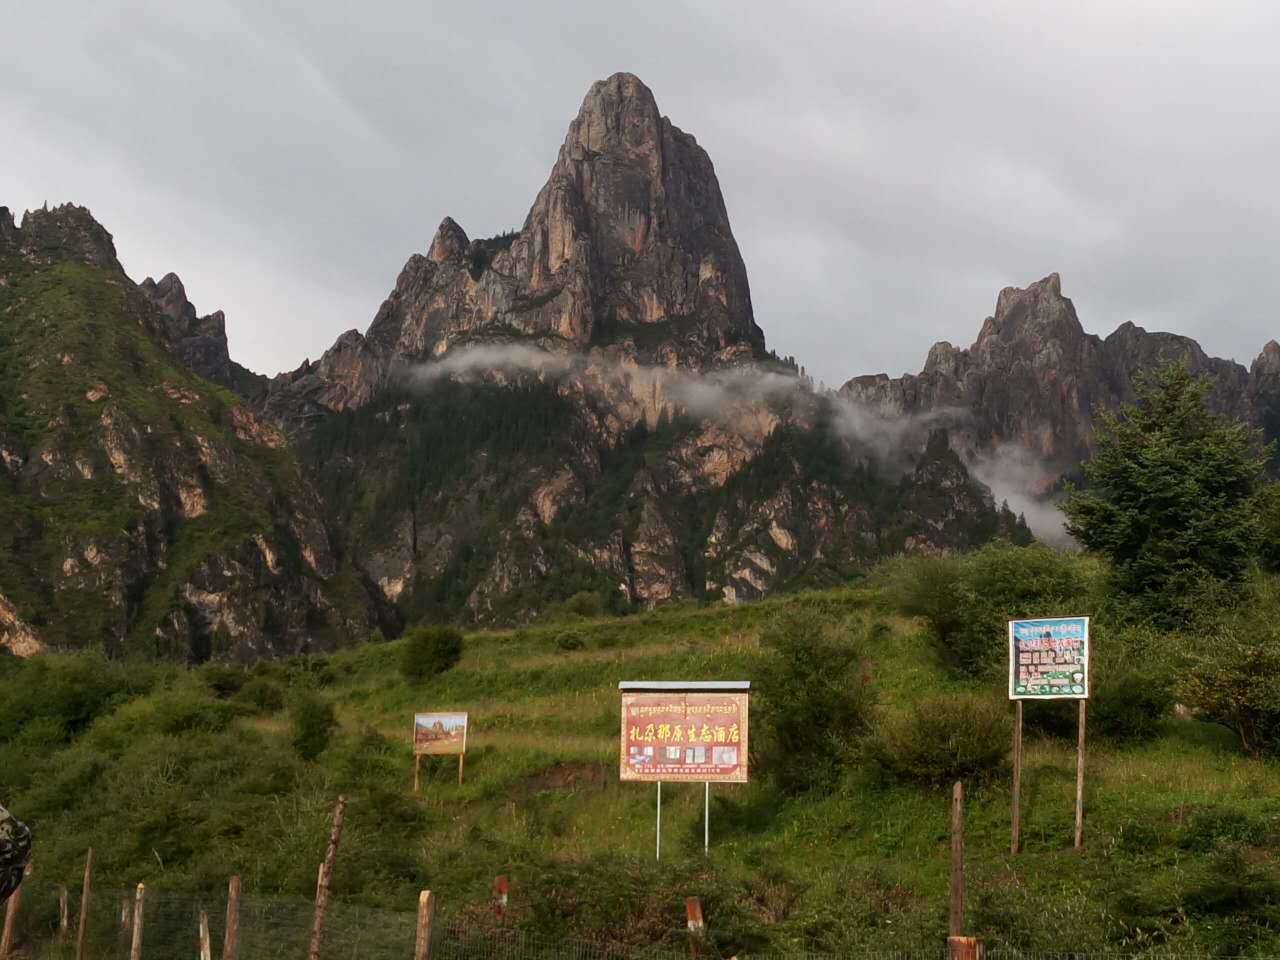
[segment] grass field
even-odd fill
[[[754,679],[760,660],[759,636],[773,621],[816,610],[835,637],[860,642],[881,715],[904,710],[922,693],[961,688],[1003,702],[1000,686],[951,677],[922,626],[887,609],[874,589],[849,587],[730,607],[680,607],[622,619],[563,622],[468,636],[461,663],[435,680],[410,685],[398,670],[401,642],[367,645],[328,657],[261,665],[252,672],[106,664],[82,655],[0,667],[0,690],[12,693],[9,715],[0,705],[0,796],[36,829],[41,876],[71,879],[91,844],[105,883],[147,882],[152,890],[217,891],[237,872],[250,893],[307,897],[313,889],[335,796],[351,798],[334,888],[342,901],[411,911],[421,887],[435,890],[445,918],[491,925],[490,888],[497,873],[511,877],[512,907],[507,922],[539,936],[597,939],[641,945],[680,941],[684,896],[703,897],[711,935],[723,955],[795,950],[819,952],[936,946],[946,929],[950,790],[894,782],[867,759],[851,758],[837,787],[817,795],[784,799],[757,768],[750,786],[713,786],[710,856],[703,857],[702,785],[664,786],[662,862],[654,863],[654,787],[617,782],[619,679]],[[1155,739],[1131,746],[1091,740],[1086,785],[1086,850],[1073,851],[1075,742],[1029,733],[1024,754],[1024,853],[1010,857],[1008,775],[969,785],[966,815],[968,928],[993,944],[1028,951],[1202,952],[1217,955],[1280,954],[1280,882],[1274,859],[1280,830],[1280,767],[1244,757],[1230,733],[1206,723],[1169,719]],[[414,710],[456,710],[471,713],[465,783],[458,786],[453,758],[426,758],[423,792],[413,796],[410,727]],[[289,714],[279,703],[303,687],[334,704],[340,727],[316,762],[302,762],[291,747]],[[18,691],[34,684],[53,692],[16,719]],[[109,688],[96,706],[85,692],[87,670]],[[129,673],[132,694],[115,689],[112,671]]]

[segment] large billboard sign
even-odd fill
[[[625,688],[622,697],[620,752],[620,780],[628,781],[748,782],[748,693],[716,690],[628,692]]]
[[[413,746],[415,755],[448,755],[465,753],[468,719],[467,713],[416,713],[414,719]]]
[[[1087,699],[1089,695],[1089,617],[1068,617],[1009,621],[1009,695],[1012,700],[1069,699]]]

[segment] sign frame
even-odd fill
[[[620,714],[619,765],[619,782],[655,783],[659,782],[718,783],[739,784],[749,782],[750,763],[749,742],[749,681],[709,681],[693,682],[671,681],[624,681],[618,684],[622,697]],[[739,739],[734,743],[742,758],[734,762],[734,770],[729,776],[709,770],[679,772],[656,765],[652,771],[637,772],[636,766],[628,762],[628,704],[647,696],[667,699],[693,697],[732,701],[736,713]],[[715,750],[715,741],[700,741],[696,747],[709,746]]]
[[[1008,660],[1009,700],[1014,701],[1074,700],[1085,701],[1090,698],[1091,658],[1090,616],[1031,618],[1008,621]],[[1083,679],[1081,692],[1039,693],[1023,692],[1016,691],[1018,666],[1017,657],[1018,650],[1015,638],[1015,625],[1042,624],[1047,625],[1079,622],[1083,628],[1081,660]]]
[[[412,743],[415,756],[438,756],[463,755],[466,751],[466,745],[469,732],[469,711],[439,711],[437,712],[415,712],[412,729]],[[421,749],[418,737],[419,721],[420,717],[439,718],[462,718],[462,740],[458,749],[447,749],[443,750]]]

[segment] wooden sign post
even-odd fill
[[[1022,764],[1023,700],[1051,700],[1074,699],[1079,701],[1074,847],[1080,849],[1083,845],[1083,804],[1085,719],[1090,677],[1089,617],[1062,617],[1009,621],[1009,696],[1017,705],[1013,746],[1013,782],[1011,816],[1011,855],[1020,850],[1020,795]]]
[[[1082,699],[1079,702],[1077,752],[1077,769],[1075,815],[1074,848],[1083,849],[1083,803],[1085,756],[1086,700]]]
[[[1010,853],[1015,856],[1020,850],[1020,795],[1022,764],[1023,719],[1023,700],[1015,700],[1015,718],[1013,738],[1012,805],[1011,820],[1011,834]]]
[[[963,813],[963,785],[958,780],[953,787],[951,810],[951,853],[948,932],[950,937],[958,937],[962,935],[964,919],[964,862]]]

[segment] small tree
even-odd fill
[[[871,696],[858,645],[849,640],[838,641],[829,634],[827,624],[815,613],[803,611],[778,617],[766,630],[761,640],[765,653],[758,685],[764,735],[764,765],[785,792],[792,794],[831,786],[839,778],[841,767],[867,729]]]
[[[303,691],[294,698],[290,708],[290,715],[293,731],[293,746],[301,758],[308,761],[316,759],[328,746],[337,722],[332,704],[310,691]]]
[[[1280,636],[1271,624],[1258,624],[1255,618],[1245,617],[1225,624],[1215,630],[1202,650],[1189,654],[1187,666],[1176,686],[1176,695],[1205,719],[1223,724],[1237,734],[1244,750],[1253,756],[1280,753],[1280,641]]]
[[[460,660],[463,648],[463,636],[456,628],[444,626],[420,626],[407,633],[401,661],[401,674],[410,681],[422,681],[438,675],[453,667]]]
[[[1209,412],[1205,403],[1210,380],[1191,376],[1186,364],[1166,364],[1137,380],[1138,404],[1125,404],[1118,413],[1100,412],[1095,434],[1096,451],[1082,466],[1087,488],[1070,492],[1064,507],[1068,531],[1087,548],[1111,559],[1115,586],[1161,621],[1179,621],[1189,616],[1191,600],[1206,582],[1237,583],[1242,579],[1258,547],[1259,531],[1254,501],[1269,453],[1255,429]]]

